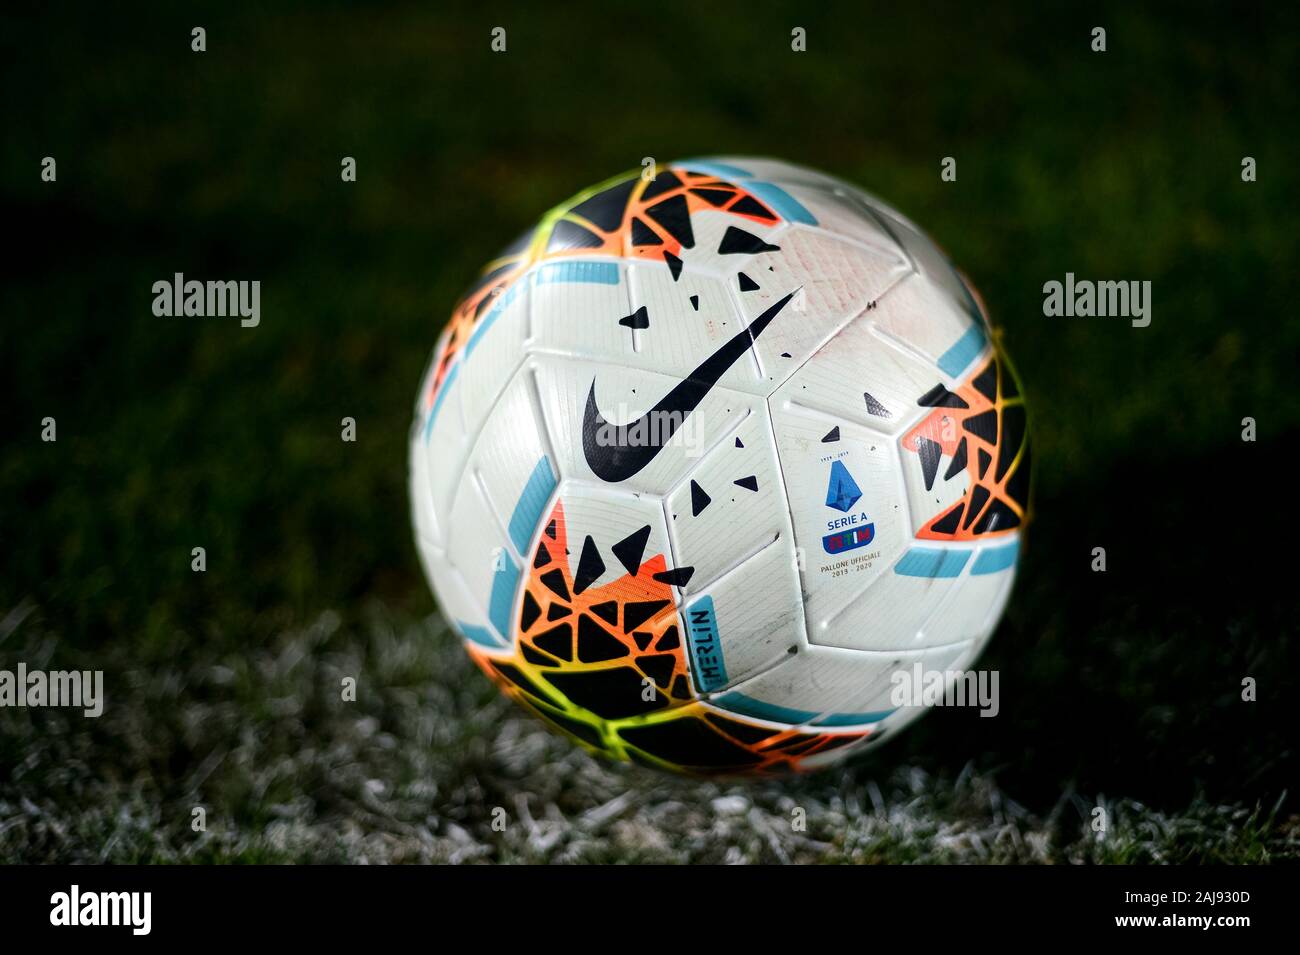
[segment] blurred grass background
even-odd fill
[[[110,701],[99,722],[54,711],[0,710],[0,859],[375,859],[1256,861],[1300,855],[1294,798],[1297,599],[1285,542],[1294,505],[1285,490],[1299,429],[1295,152],[1298,14],[1282,7],[1056,10],[592,4],[569,8],[328,4],[232,10],[221,4],[3,13],[5,131],[0,166],[8,239],[0,328],[0,546],[0,665],[104,668]],[[483,262],[557,201],[650,155],[660,160],[711,153],[773,155],[834,173],[874,192],[925,226],[980,288],[1024,379],[1034,420],[1037,518],[1008,616],[981,664],[1002,670],[1002,717],[938,711],[867,761],[791,784],[691,783],[592,762],[499,702],[439,624],[413,552],[405,497],[406,439],[418,378],[449,307]],[[153,317],[151,283],[172,276],[261,280],[262,323]],[[1041,285],[1070,271],[1082,278],[1151,280],[1154,321],[1044,318]],[[787,832],[790,803],[812,808],[814,834],[801,842]],[[1085,829],[1097,802],[1117,809],[1105,841]],[[490,830],[492,804],[530,821],[505,835]],[[338,703],[338,674],[361,675],[359,702]],[[208,806],[210,833],[191,833],[189,806]],[[808,29],[808,53],[790,52],[791,27]],[[339,441],[342,416],[357,418],[358,443]],[[58,159],[58,183],[39,181],[42,157]],[[957,158],[958,182],[939,181],[941,157]],[[190,548],[207,548],[208,572],[190,572]],[[1244,676],[1259,680],[1259,702],[1239,701]],[[1091,27],[1107,28],[1108,52],[1090,52]],[[340,182],[341,157],[357,158],[358,182]],[[1094,546],[1107,547],[1109,572],[1089,571]],[[190,52],[191,27],[206,27],[208,52]],[[509,51],[492,54],[489,31],[505,26]],[[1240,181],[1242,156],[1258,160],[1258,182]],[[58,443],[39,441],[43,417],[57,419]],[[1258,419],[1259,442],[1240,441],[1244,416]]]

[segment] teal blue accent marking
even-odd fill
[[[685,160],[671,164],[691,171],[707,173],[723,179],[744,179],[742,187],[771,207],[786,221],[817,225],[819,221],[808,209],[781,187],[773,183],[752,178],[752,173],[732,165],[711,161]]]
[[[617,285],[619,281],[618,267],[614,262],[564,261],[543,265],[537,272],[537,285],[561,282],[595,284]]]
[[[483,646],[494,649],[499,649],[505,644],[485,627],[469,624],[458,620],[458,626],[464,638]]]
[[[781,187],[765,181],[754,180],[743,183],[744,188],[771,207],[786,221],[817,225],[818,221],[810,211]]]
[[[671,165],[686,169],[688,171],[704,173],[724,179],[739,178],[752,178],[752,173],[735,166],[710,160],[686,160],[671,163]]]
[[[776,705],[755,699],[738,691],[733,691],[709,701],[722,708],[756,718],[795,725],[810,723],[817,726],[833,726],[837,727],[875,723],[892,714],[896,710],[856,713],[833,713],[825,714]]]
[[[901,558],[894,568],[895,573],[904,576],[936,578],[952,578],[960,575],[971,554],[971,550],[957,550],[917,547],[913,547]]]
[[[557,481],[547,457],[543,456],[538,462],[523,489],[512,513],[508,527],[508,532],[517,552],[522,555],[526,554],[533,534],[542,517],[543,511],[556,485]]]
[[[960,339],[939,358],[938,365],[945,374],[954,378],[973,361],[982,350],[987,339],[982,325],[977,323],[970,326]]]
[[[492,585],[489,603],[489,619],[498,632],[507,640],[511,637],[510,617],[520,572],[513,562],[502,554],[502,565],[496,570]]]
[[[485,332],[492,326],[500,315],[515,299],[521,287],[527,285],[528,277],[512,285],[499,299],[482,321],[478,323],[465,347],[465,357],[468,358]]]
[[[712,597],[704,596],[687,607],[684,614],[692,672],[698,689],[702,692],[710,692],[725,685],[728,681],[721,646]]]
[[[813,725],[820,726],[844,726],[868,724],[878,722],[896,711],[891,709],[887,711],[855,713],[835,713],[827,714],[814,721]]]
[[[792,724],[806,723],[819,715],[816,711],[807,711],[784,707],[754,699],[738,691],[732,691],[709,701],[720,707],[745,715],[761,719]]]
[[[434,421],[445,398],[455,381],[461,364],[457,363],[453,366],[440,387],[426,421],[424,432],[424,440],[428,442]]]
[[[1007,545],[983,550],[977,558],[971,569],[971,575],[983,575],[992,574],[1006,569],[1014,565],[1018,557],[1019,541],[1013,541]]]

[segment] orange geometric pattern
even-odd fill
[[[656,166],[653,180],[637,175],[610,180],[582,193],[548,212],[536,227],[486,266],[477,281],[455,306],[450,320],[436,348],[438,357],[425,399],[427,411],[431,406],[456,357],[489,307],[536,263],[563,257],[584,256],[636,257],[664,261],[677,274],[681,267],[681,251],[694,245],[689,218],[702,210],[723,211],[754,223],[770,226],[779,223],[779,216],[747,190],[709,174],[695,173],[684,167]]]
[[[928,491],[934,482],[941,457],[951,461],[943,476],[946,480],[966,470],[970,483],[962,498],[928,520],[917,533],[917,538],[937,540],[971,540],[979,537],[1007,533],[1026,524],[1028,516],[1030,462],[1024,401],[1011,368],[996,349],[986,362],[953,392],[938,384],[919,401],[934,409],[901,439],[903,448],[920,456]]]
[[[556,503],[535,549],[521,599],[519,626],[512,649],[503,653],[467,642],[471,657],[507,695],[584,745],[589,750],[662,768],[691,773],[746,772],[768,773],[801,769],[802,759],[872,736],[871,728],[835,733],[765,725],[714,706],[698,696],[690,679],[688,659],[671,585],[654,578],[668,569],[662,553],[643,562],[638,570],[601,586],[581,589],[569,565],[569,539],[562,502]]]

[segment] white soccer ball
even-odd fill
[[[559,206],[495,260],[455,309],[423,383],[410,442],[410,494],[419,554],[439,603],[475,661],[515,700],[594,751],[684,772],[761,772],[822,767],[903,727],[924,709],[907,691],[923,676],[965,671],[989,639],[1011,592],[1028,505],[1029,462],[1024,402],[974,292],[931,241],[892,208],[842,181],[787,163],[748,158],[713,158],[672,163],[605,182]]]

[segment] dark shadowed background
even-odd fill
[[[882,6],[652,5],[386,7],[334,4],[60,9],[2,14],[4,137],[0,160],[8,274],[0,292],[0,667],[103,668],[109,701],[98,721],[64,710],[0,709],[0,860],[1261,861],[1300,857],[1295,784],[1297,631],[1292,457],[1299,430],[1295,136],[1298,14],[1275,5],[1145,13],[1119,3],[1084,14]],[[786,782],[693,782],[596,762],[514,710],[469,664],[438,616],[414,555],[405,493],[406,439],[420,374],[451,304],[488,258],[553,204],[640,161],[716,153],[773,155],[858,182],[927,228],[980,289],[1026,384],[1035,439],[1036,515],[1010,610],[980,665],[1001,670],[1002,715],[936,711],[886,747],[842,769]],[[173,275],[262,281],[261,326],[242,330],[235,319],[155,318],[151,285]],[[1078,277],[1152,281],[1152,321],[1043,317],[1043,282]],[[359,677],[358,702],[339,701],[339,680]],[[507,28],[507,53],[490,52],[492,27]],[[357,419],[357,443],[340,441],[341,417]],[[207,53],[190,51],[192,27],[207,28]],[[792,27],[807,28],[807,53],[790,51]],[[190,571],[192,547],[207,548],[207,573]],[[939,181],[943,156],[957,159],[957,182]],[[1107,28],[1107,52],[1090,51],[1092,27]],[[356,157],[358,181],[340,181],[342,157]],[[39,180],[43,157],[57,159],[57,183]],[[1096,805],[1109,813],[1104,836],[1089,829]],[[1243,678],[1258,680],[1258,702],[1241,702]],[[790,831],[794,807],[808,811],[808,832]],[[1258,161],[1258,182],[1241,181],[1244,156]],[[1092,548],[1106,548],[1108,571],[1092,573]],[[56,419],[58,442],[41,441],[42,418]],[[193,807],[206,808],[207,832],[191,830]],[[1257,420],[1258,441],[1242,442],[1244,417]],[[503,833],[490,827],[496,805],[512,820]]]

